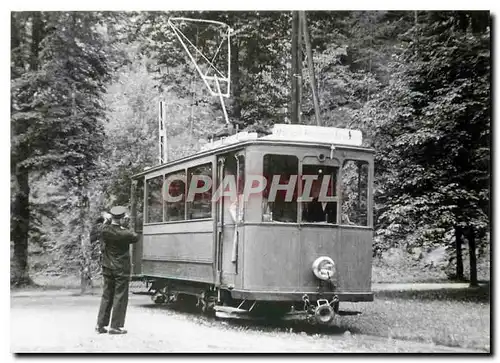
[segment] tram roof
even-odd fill
[[[277,139],[255,138],[227,144],[222,144],[221,146],[203,150],[185,157],[165,163],[156,165],[148,168],[145,170],[132,176],[132,178],[137,178],[166,167],[184,163],[198,158],[202,158],[211,155],[225,153],[232,150],[253,145],[266,145],[289,146],[305,147],[309,146],[324,147],[330,147],[333,145],[337,149],[360,151],[371,153],[376,152],[373,148],[349,145],[327,142],[301,141],[299,140],[281,140]]]

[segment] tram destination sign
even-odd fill
[[[336,144],[342,144],[356,146],[362,146],[362,133],[358,130],[338,128],[306,125],[277,124],[273,126],[272,134],[264,137],[264,139],[299,141],[303,141]]]

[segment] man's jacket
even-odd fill
[[[108,268],[117,274],[130,274],[130,259],[129,244],[138,242],[138,235],[118,225],[106,225],[102,227],[101,238],[101,242],[103,246],[102,264],[103,268]]]

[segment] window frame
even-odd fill
[[[340,169],[340,195],[339,193],[340,201],[340,223],[343,227],[360,228],[373,228],[373,178],[372,174],[373,170],[373,165],[370,161],[363,158],[357,158],[353,156],[346,156],[342,161]],[[353,224],[344,223],[342,216],[342,208],[345,201],[343,197],[344,182],[343,181],[345,164],[350,161],[357,163],[363,163],[366,167],[366,175],[365,200],[366,206],[365,208],[366,220],[365,224],[351,223]],[[358,173],[358,179],[360,174]]]
[[[307,203],[300,201],[298,204],[298,223],[302,225],[327,226],[340,226],[340,222],[339,217],[341,201],[340,190],[340,182],[339,182],[341,175],[341,161],[338,157],[328,158],[321,160],[318,158],[318,154],[305,154],[300,161],[299,169],[299,173],[298,187],[300,191],[303,191],[303,165],[314,166],[321,166],[337,168],[336,177],[335,193],[336,193],[334,197],[336,205],[336,223],[324,222],[317,222],[303,221],[302,219],[303,203]]]
[[[303,176],[303,169],[304,165],[309,166],[326,167],[331,168],[335,168],[335,182],[334,187],[335,195],[327,197],[334,199],[327,203],[335,203],[335,222],[319,221],[309,221],[303,220],[303,211],[304,203],[310,203],[310,201],[304,201],[300,200],[300,209],[299,214],[300,220],[299,224],[330,225],[340,225],[339,218],[339,206],[340,204],[339,187],[340,167],[337,165],[332,165],[332,163],[322,162],[318,163],[304,162],[301,163],[300,178],[299,189],[302,197],[304,181],[302,178]]]
[[[135,187],[133,187],[135,195],[135,213],[131,215],[134,220],[134,232],[139,233],[143,233],[143,228],[145,223],[146,213],[146,209],[147,209],[145,204],[146,200],[146,190],[147,180],[144,178],[139,178],[131,181],[136,183]],[[142,204],[142,211],[137,207]],[[140,185],[142,185],[142,193],[138,193],[141,189]],[[137,218],[141,211],[141,218]]]
[[[214,166],[213,161],[210,161],[190,166],[185,168],[186,174],[186,185],[187,187],[185,191],[186,193],[184,200],[185,206],[185,217],[184,221],[191,221],[208,220],[213,219],[214,215],[214,211],[212,199],[213,199],[214,189],[213,181],[214,179],[213,174],[214,176]],[[188,206],[193,204],[193,202],[187,202],[187,194],[189,193],[189,189],[191,185],[191,177],[190,170],[202,167],[209,166],[210,168],[210,175],[206,175],[212,179],[212,185],[209,190],[210,192],[210,216],[206,216],[197,218],[189,218],[189,210]]]
[[[161,224],[193,222],[197,221],[210,220],[214,219],[214,204],[211,200],[211,217],[192,219],[187,219],[187,193],[184,199],[184,219],[175,221],[166,221],[165,207],[165,203],[163,200],[163,192],[162,195],[162,222],[146,222],[149,218],[149,209],[147,208],[148,192],[147,184],[149,180],[159,177],[163,177],[162,188],[166,176],[182,172],[185,172],[187,178],[188,169],[196,168],[205,165],[210,165],[211,169],[211,175],[212,181],[214,177],[214,163],[213,158],[208,159],[202,158],[199,163],[191,161],[180,165],[176,165],[177,168],[174,167],[157,170],[149,175],[144,175],[144,181],[145,185],[144,192],[144,203],[145,209],[143,221],[143,226],[148,226]],[[211,189],[213,194],[213,185]],[[186,193],[189,191],[186,188]],[[188,185],[186,180],[186,187]]]
[[[168,176],[179,174],[183,173],[185,178],[184,187],[184,195],[183,199],[184,211],[184,215],[182,219],[180,220],[167,220],[168,215],[167,214],[167,203],[164,199],[163,202],[163,222],[165,223],[169,223],[182,222],[187,220],[187,213],[186,209],[187,207],[186,203],[187,181],[187,168],[181,168],[183,169],[179,169],[172,171],[163,174],[164,178],[164,183]],[[163,189],[164,185],[162,187],[162,193],[164,193]]]
[[[144,210],[145,208],[144,217],[144,221],[143,225],[151,225],[161,223],[163,223],[164,219],[164,211],[163,202],[162,191],[164,180],[164,176],[165,175],[161,174],[159,175],[155,175],[149,178],[145,178],[144,195]],[[161,221],[149,222],[150,212],[150,210],[148,200],[149,192],[150,190],[149,181],[162,177],[162,181],[160,189],[160,193],[162,204],[161,202],[162,208],[162,219]]]
[[[299,178],[301,159],[300,161],[299,155],[295,154],[275,153],[271,151],[266,150],[262,155],[262,173],[265,177],[265,160],[266,156],[270,155],[275,156],[290,157],[294,157],[297,161],[297,167],[296,174]],[[300,223],[299,217],[300,217],[299,213],[299,209],[298,194],[295,201],[287,202],[285,203],[289,203],[296,202],[296,210],[297,212],[295,217],[295,221],[277,221],[279,220],[264,221],[264,212],[261,206],[260,213],[260,223],[275,223],[277,222],[281,224],[296,224]],[[300,182],[301,181],[297,180],[295,187],[298,192],[299,188]],[[267,181],[272,183],[272,175],[271,179]],[[266,190],[270,185],[269,183],[266,187]],[[263,194],[262,197],[263,200]]]
[[[217,213],[219,213],[219,209],[223,207],[222,216],[217,215],[223,225],[230,225],[243,224],[246,219],[246,215],[247,203],[244,197],[245,196],[244,191],[246,180],[246,155],[244,149],[238,149],[230,152],[218,155],[218,163],[221,163],[222,167],[222,176],[217,169],[216,181],[217,185],[213,186],[214,191],[219,191],[219,195],[224,193],[224,191],[218,189],[223,188],[223,180],[229,175],[234,175],[235,179],[236,193],[236,197],[239,198],[241,194],[243,198],[236,200],[236,205],[237,207],[235,213],[237,217],[236,221],[233,220],[230,210],[234,202],[226,197],[215,200]],[[227,174],[228,168],[227,169],[228,160],[234,161],[235,170],[235,174]]]

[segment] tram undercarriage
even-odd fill
[[[331,324],[336,315],[357,315],[361,312],[339,310],[339,296],[332,294],[328,296],[318,297],[317,293],[312,296],[303,293],[301,301],[279,301],[240,299],[233,299],[230,290],[216,288],[212,285],[183,281],[160,279],[149,282],[149,290],[152,301],[156,304],[171,304],[180,302],[194,305],[203,314],[213,315],[218,318],[225,319],[285,321],[305,321],[309,323],[325,325]]]

